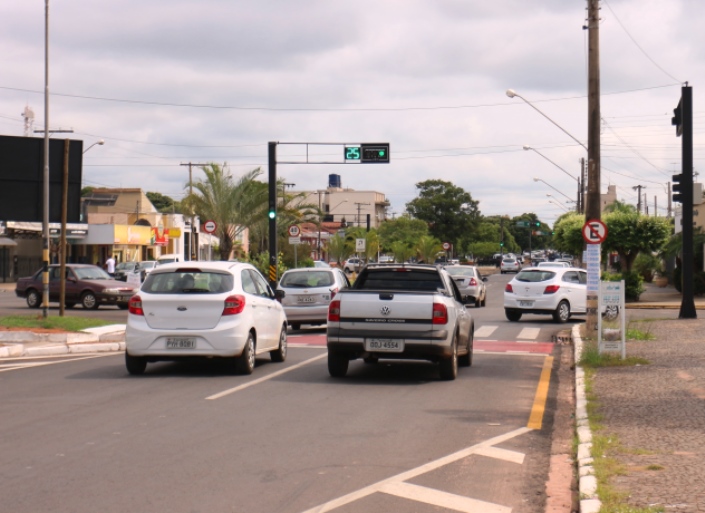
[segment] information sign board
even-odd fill
[[[362,238],[357,238],[356,241],[356,252],[364,252],[366,249],[366,239]]]
[[[618,282],[601,282],[598,298],[598,311],[601,313],[598,316],[598,347],[600,354],[604,351],[616,351],[621,353],[622,360],[626,357],[626,332],[625,309],[625,282],[622,280]]]
[[[601,244],[589,244],[585,253],[586,258],[585,262],[587,265],[587,291],[588,295],[593,294],[597,294],[599,290],[600,278],[600,254]]]

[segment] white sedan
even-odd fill
[[[523,314],[551,314],[555,322],[566,322],[573,314],[586,312],[586,294],[587,274],[585,270],[576,268],[550,267],[538,267],[521,270],[506,286],[504,296],[505,315],[509,321],[519,321]]]
[[[278,299],[284,296],[282,292],[275,294],[256,268],[247,263],[194,261],[159,265],[147,277],[138,294],[130,299],[126,333],[126,366],[129,374],[143,374],[148,362],[198,357],[219,357],[229,360],[234,371],[244,374],[253,373],[256,356],[269,353],[273,361],[284,362],[287,351],[287,322],[284,310]]]

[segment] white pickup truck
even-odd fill
[[[350,360],[361,358],[367,363],[375,363],[381,358],[427,360],[439,363],[440,377],[445,380],[453,380],[457,377],[458,366],[472,366],[474,321],[462,302],[462,296],[450,275],[439,266],[415,264],[370,264],[361,271],[352,288],[341,290],[330,303],[327,322],[328,369],[332,377],[346,376]]]

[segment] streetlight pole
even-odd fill
[[[566,212],[570,212],[570,209],[561,204],[557,201],[553,201],[549,199],[548,202],[558,206],[564,210]]]
[[[104,145],[105,143],[106,142],[102,139],[98,140],[100,141],[95,142],[87,147],[82,153],[84,154],[94,146],[97,145]]]
[[[190,211],[190,222],[189,247],[189,261],[196,260],[197,252],[194,252],[193,246],[194,242],[194,216],[193,207],[191,204]],[[180,166],[188,166],[189,170],[189,198],[191,201],[192,193],[192,166],[205,166],[208,164],[199,163],[195,163],[189,162],[187,163],[180,163]]]
[[[566,197],[568,201],[574,201],[568,196],[544,180],[536,177],[532,179],[536,182],[540,181],[541,182],[542,182],[553,189],[557,192]]]
[[[581,182],[580,178],[577,178],[568,172],[563,168],[547,157],[536,149],[528,145],[524,145],[523,149],[527,151],[529,150],[533,151],[548,161],[567,175],[573,179],[577,181],[578,190],[577,194],[576,211],[581,214],[582,210],[581,206],[582,204],[582,189]]]
[[[44,166],[43,175],[43,201],[44,205],[43,220],[43,270],[42,274],[43,290],[42,310],[44,318],[48,317],[49,285],[49,276],[48,271],[50,247],[49,220],[49,199],[50,195],[49,190],[50,185],[49,180],[49,63],[49,0],[45,0],[45,69],[44,108],[44,141],[43,162]]]

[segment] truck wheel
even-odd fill
[[[505,315],[508,320],[512,322],[516,322],[520,320],[522,316],[521,312],[513,309],[505,308]]]
[[[457,337],[454,337],[452,344],[452,354],[450,357],[440,360],[439,364],[440,378],[445,381],[455,380],[457,376],[458,368],[457,341]]]
[[[339,354],[329,350],[328,355],[328,368],[330,376],[335,377],[345,377],[347,372],[349,363],[349,359],[343,354]]]

